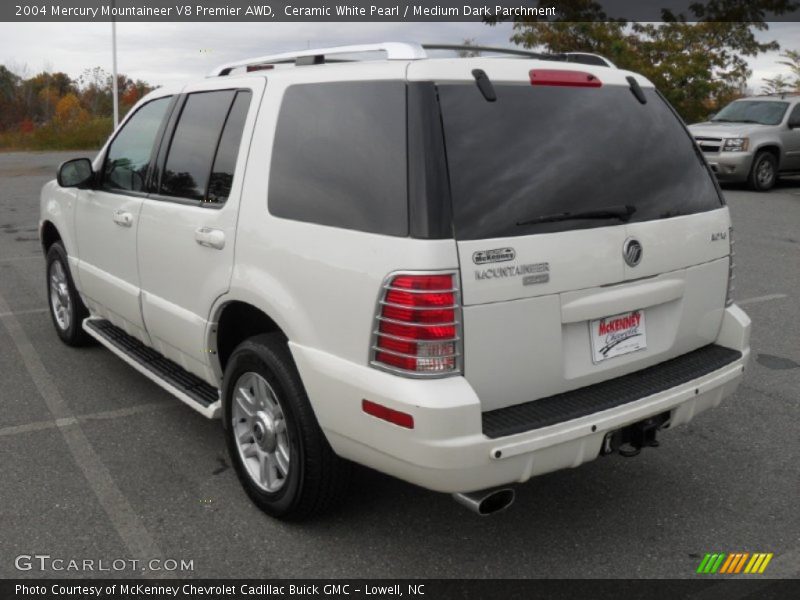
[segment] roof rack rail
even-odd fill
[[[591,53],[581,52],[549,53],[540,53],[512,48],[504,48],[484,46],[440,44],[426,44],[421,47],[426,50],[444,50],[459,51],[486,52],[544,60],[568,62],[599,66],[616,67],[611,61],[600,55]]]
[[[425,50],[445,50],[460,51],[483,52],[488,52],[525,57],[529,58],[544,59],[552,55],[537,53],[525,50],[484,46],[462,45],[438,44],[423,44],[422,47]]]
[[[561,54],[552,56],[563,56],[566,62],[572,62],[582,64],[601,66],[606,66],[612,68],[617,68],[615,64],[604,56],[595,53],[579,52],[568,52]]]
[[[422,46],[416,43],[386,42],[383,43],[341,46],[317,49],[309,49],[251,58],[218,66],[209,73],[209,77],[227,76],[236,68],[262,65],[268,63],[281,63],[294,62],[299,65],[306,64],[323,64],[327,54],[352,54],[374,52],[385,52],[387,60],[415,60],[427,58],[426,53]]]
[[[342,61],[326,59],[328,55],[385,52],[387,60],[416,60],[428,58],[427,50],[439,50],[485,52],[545,60],[577,63],[615,68],[613,63],[600,55],[582,52],[554,53],[550,54],[533,52],[519,49],[482,46],[440,44],[421,45],[416,43],[393,42],[353,45],[301,50],[251,58],[218,66],[209,73],[209,77],[227,76],[235,69],[245,67],[253,68],[269,64],[294,63],[299,66],[320,64]]]

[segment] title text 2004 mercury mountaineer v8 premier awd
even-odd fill
[[[506,507],[514,497],[507,485],[617,451],[630,455],[656,443],[656,432],[686,423],[730,394],[740,381],[749,353],[749,318],[731,302],[732,244],[729,213],[706,162],[681,121],[648,80],[591,55],[435,58],[416,44],[385,44],[284,53],[222,66],[209,77],[181,88],[160,88],[138,102],[95,159],[69,160],[41,193],[41,227],[53,321],[60,338],[74,346],[93,338],[209,419],[221,415],[231,459],[247,493],[266,513],[285,518],[308,518],[338,497],[351,460],[429,489],[450,493],[482,515]],[[327,56],[379,52],[384,60],[326,61]]]

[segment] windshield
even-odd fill
[[[723,122],[754,123],[766,125],[776,125],[780,123],[788,107],[788,103],[784,102],[768,101],[735,101],[724,108],[711,120],[714,122]]]
[[[495,84],[497,102],[487,102],[475,84],[441,84],[439,94],[451,190],[455,234],[459,240],[514,236],[606,226],[678,216],[719,208],[722,203],[715,184],[695,144],[673,112],[653,89],[643,89],[648,102],[641,105],[627,86],[606,86],[596,89],[567,87]]]

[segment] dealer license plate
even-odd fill
[[[642,309],[632,311],[598,319],[590,322],[590,336],[593,362],[598,363],[608,359],[620,356],[647,348],[645,321],[645,313]]]

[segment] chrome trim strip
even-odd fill
[[[429,340],[422,340],[393,335],[374,330],[373,335],[399,341],[408,342],[420,343],[424,344],[445,343],[449,342],[460,341],[460,337],[445,338]]]
[[[458,327],[461,323],[458,321],[451,322],[433,323],[416,323],[401,321],[380,316],[375,317],[377,320],[400,325],[416,327],[435,327],[454,326]]]
[[[419,310],[423,311],[430,310],[446,310],[457,309],[461,307],[457,305],[450,305],[438,307],[416,307],[398,304],[381,300],[380,303],[381,305],[386,306],[403,309],[414,310]]]
[[[447,354],[424,356],[408,354],[383,348],[377,346],[373,346],[373,351],[391,354],[396,356],[418,360],[433,359],[439,359],[456,358],[460,356],[458,352]]]
[[[424,294],[433,293],[437,294],[454,293],[458,293],[458,288],[444,289],[418,290],[403,288],[395,287],[388,285],[384,285],[383,288],[385,290],[397,291],[402,292],[406,292],[414,294]]]

